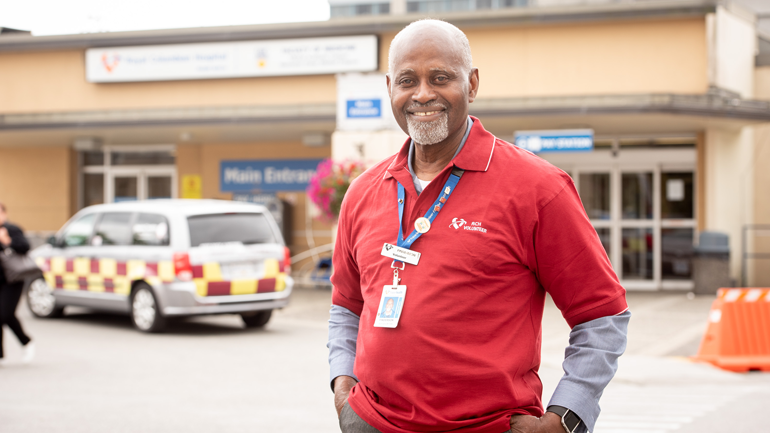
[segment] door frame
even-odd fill
[[[104,179],[103,198],[103,203],[114,203],[114,177],[119,176],[137,176],[137,190],[138,200],[143,200],[147,198],[147,177],[158,175],[171,177],[171,198],[178,198],[177,164],[159,165],[111,166],[111,152],[143,152],[162,151],[175,152],[177,145],[169,144],[154,144],[150,145],[106,145],[101,148],[104,154],[104,164],[100,166],[81,166],[78,190],[79,207],[83,207],[83,174],[102,174]]]

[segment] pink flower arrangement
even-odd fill
[[[335,221],[339,216],[342,201],[352,181],[366,169],[362,163],[355,161],[335,162],[330,159],[325,159],[319,163],[315,174],[311,179],[306,191],[311,200],[321,211],[321,219],[329,221]]]

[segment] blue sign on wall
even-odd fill
[[[515,135],[515,144],[520,147],[534,153],[553,152],[574,152],[591,151],[593,148],[593,129],[582,129],[580,130],[561,130],[539,131],[517,131]]]
[[[221,161],[220,168],[220,191],[225,192],[242,192],[263,191],[267,192],[284,191],[304,191],[307,187],[312,176],[316,174],[316,168],[322,159],[304,159],[300,160],[239,160]]]
[[[347,118],[376,118],[381,117],[381,99],[355,99],[355,100],[346,100],[347,112]]]

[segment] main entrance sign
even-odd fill
[[[271,76],[303,75],[374,71],[378,68],[377,39],[375,35],[358,36],[252,41],[101,48],[91,48],[86,51],[86,77],[88,82],[97,83],[205,79]]]
[[[220,192],[248,192],[305,191],[321,159],[303,159],[301,160],[239,160],[221,161],[220,168]]]

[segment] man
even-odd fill
[[[387,298],[386,304],[381,314],[381,317],[386,318],[395,318],[394,302],[393,298],[389,298],[388,300]]]
[[[343,203],[333,261],[334,269],[329,339],[331,378],[342,432],[555,432],[592,430],[599,412],[598,400],[617,367],[617,359],[625,349],[628,318],[625,295],[568,175],[534,155],[496,138],[467,112],[479,89],[479,72],[472,64],[469,42],[460,29],[439,20],[422,20],[405,27],[391,43],[387,81],[393,112],[401,128],[411,136],[398,154],[370,168],[353,182]],[[547,291],[572,328],[563,366],[565,371],[545,414],[541,403],[542,386],[537,374],[540,362],[541,321]],[[385,296],[400,296],[401,313],[395,325],[377,320],[378,307]]]

